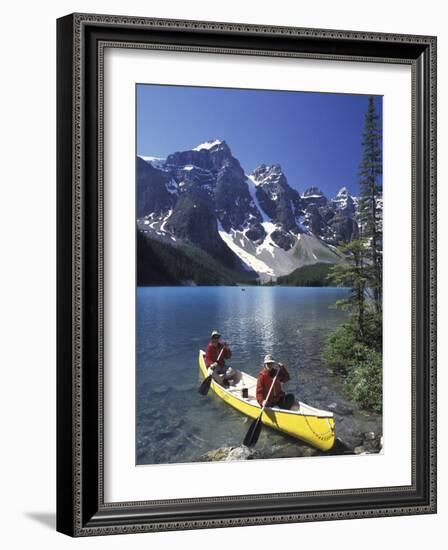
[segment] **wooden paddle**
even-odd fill
[[[242,443],[247,447],[251,447],[255,445],[258,441],[262,426],[261,418],[265,409],[276,380],[280,372],[280,368],[279,368],[274,378],[266,398],[260,414],[252,423]]]
[[[210,375],[206,377],[199,387],[198,391],[200,394],[205,396],[208,392],[211,384],[212,379],[212,375],[210,373]],[[218,363],[225,348],[224,344],[223,347],[220,352],[219,354],[216,362]]]

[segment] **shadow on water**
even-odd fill
[[[206,459],[207,452],[224,448],[239,449],[249,426],[249,419],[225,404],[211,392],[205,397],[198,394],[197,389],[200,383],[197,360],[199,349],[206,347],[211,329],[218,328],[234,353],[229,364],[256,376],[261,366],[263,356],[268,352],[288,366],[291,378],[284,390],[294,393],[300,401],[334,412],[338,442],[330,454],[342,454],[378,450],[378,437],[382,432],[382,419],[380,415],[363,412],[348,400],[343,390],[344,380],[327,369],[320,358],[326,336],[346,319],[346,313],[332,307],[335,301],[345,296],[346,289],[330,288],[249,287],[243,292],[237,287],[149,287],[137,289],[136,458],[138,464],[193,462]],[[264,427],[257,445],[257,453],[246,458],[275,458],[324,454],[294,439]]]

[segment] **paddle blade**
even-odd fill
[[[206,396],[208,392],[211,384],[212,377],[211,376],[207,376],[201,384],[198,389],[198,392],[202,395]]]
[[[254,446],[257,442],[262,428],[261,415],[253,421],[243,441],[243,444],[248,447]]]

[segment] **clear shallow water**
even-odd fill
[[[193,462],[200,460],[204,453],[223,446],[240,446],[251,421],[225,404],[210,391],[206,398],[197,393],[200,382],[197,358],[199,350],[206,347],[211,329],[218,328],[234,353],[228,364],[256,376],[265,354],[270,353],[289,368],[291,379],[284,387],[309,405],[326,408],[330,405],[335,412],[337,436],[353,446],[359,443],[356,434],[371,430],[378,432],[382,420],[376,415],[367,415],[350,403],[342,392],[342,381],[325,367],[320,358],[325,336],[347,318],[345,313],[332,307],[335,301],[345,296],[348,290],[337,288],[266,287],[219,287],[138,287],[137,292],[137,315],[136,430],[136,464]],[[257,447],[257,452],[266,457],[301,456],[304,452],[304,444],[268,429],[263,429]]]

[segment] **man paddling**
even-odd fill
[[[276,363],[271,355],[266,355],[264,359],[264,365],[257,378],[256,398],[261,407],[265,406],[270,407],[276,406],[283,409],[290,410],[298,410],[299,406],[293,394],[284,392],[281,384],[290,380],[289,374],[285,366],[280,363]],[[275,377],[278,373],[267,402],[265,402]]]
[[[220,341],[221,334],[217,330],[213,330],[211,334],[210,341],[206,349],[205,362],[207,368],[211,374],[212,378],[225,387],[229,386],[229,380],[232,379],[234,373],[232,367],[226,368],[225,360],[231,357],[232,353],[227,343]]]

